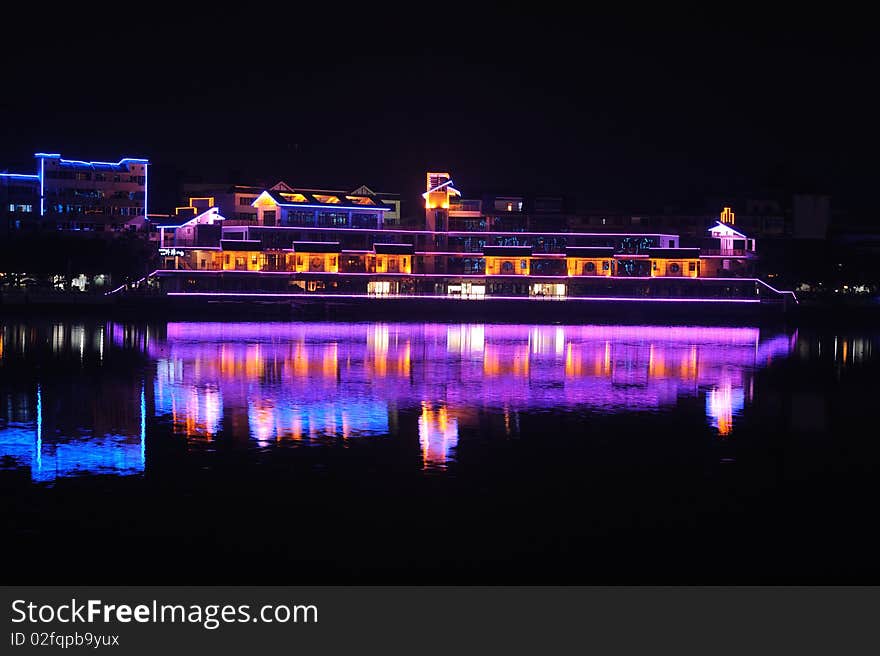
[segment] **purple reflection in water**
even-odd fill
[[[763,340],[759,329],[744,327],[569,326],[343,323],[170,323],[165,340],[153,340],[148,351],[158,361],[155,394],[157,413],[170,413],[179,433],[209,436],[219,430],[220,416],[261,444],[290,440],[387,434],[391,415],[404,409],[419,412],[419,438],[425,466],[442,466],[452,455],[458,440],[458,428],[479,409],[503,413],[575,409],[609,413],[658,410],[675,404],[680,397],[706,395],[707,420],[723,435],[731,433],[733,418],[743,409],[753,370],[789,353],[797,336],[778,335]]]
[[[391,436],[412,440],[415,431],[424,468],[442,468],[455,458],[461,429],[480,430],[481,416],[502,418],[506,434],[516,433],[520,412],[566,412],[589,413],[664,412],[687,397],[703,401],[706,423],[724,437],[734,432],[736,419],[751,403],[754,371],[791,352],[797,335],[765,334],[751,327],[574,326],[466,324],[299,323],[169,323],[163,331],[148,325],[100,324],[89,331],[83,324],[55,324],[41,332],[3,329],[0,363],[28,367],[28,350],[44,346],[60,359],[101,370],[119,354],[144,353],[149,359],[145,372],[131,370],[130,361],[107,377],[78,379],[70,370],[40,384],[18,384],[16,376],[7,377],[0,404],[0,464],[5,467],[28,467],[35,481],[50,481],[63,476],[100,473],[131,474],[145,470],[148,425],[170,424],[174,433],[195,441],[211,441],[219,436],[269,450],[280,444],[315,444]]]

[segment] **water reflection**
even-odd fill
[[[57,323],[46,326],[5,325],[0,332],[0,367],[9,372],[30,370],[28,375],[3,378],[0,417],[0,456],[5,467],[29,468],[35,482],[86,473],[132,474],[145,471],[148,429],[165,426],[191,443],[231,440],[263,449],[384,437],[413,441],[423,468],[442,469],[455,460],[463,428],[480,429],[481,417],[497,418],[507,436],[517,433],[521,413],[552,412],[581,414],[662,413],[679,407],[690,397],[704,406],[705,422],[725,439],[734,433],[737,419],[752,401],[754,372],[789,354],[797,344],[797,334],[769,333],[750,327],[565,326],[330,323],[170,323],[161,327],[112,323],[94,325]],[[851,361],[870,355],[870,345],[851,343],[848,352]],[[31,365],[45,357],[55,358],[43,366],[53,377],[44,381]]]

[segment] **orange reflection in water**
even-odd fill
[[[483,371],[485,375],[493,377],[506,376],[516,378],[528,376],[530,363],[530,350],[528,345],[518,345],[511,348],[503,348],[497,345],[487,344],[485,348],[483,362]]]
[[[419,440],[421,448],[423,467],[444,467],[453,449],[458,445],[458,421],[456,417],[451,417],[445,404],[436,407],[424,401],[421,404],[421,414],[419,418]]]

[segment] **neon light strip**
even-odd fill
[[[145,181],[144,184],[144,191],[145,195],[144,200],[144,215],[146,219],[148,211],[148,173],[149,163],[145,161],[144,172]]]
[[[448,185],[452,184],[452,179],[450,178],[445,182],[435,187],[430,189],[422,194],[422,197],[426,199],[429,194],[436,192]]]
[[[223,216],[219,214],[219,211],[215,206],[205,211],[192,217],[183,223],[176,225],[158,225],[155,227],[170,229],[175,229],[183,227],[209,214],[213,213],[215,216],[215,220],[227,220]],[[174,247],[177,248],[197,248],[208,249],[212,247]],[[184,209],[185,208],[176,208],[177,209]]]
[[[115,163],[111,162],[91,161],[91,162],[79,160],[74,160],[60,159],[59,162],[66,164],[74,164],[88,166],[122,166],[123,162],[143,163],[147,164],[150,160],[139,158],[122,158],[120,161]]]
[[[428,278],[501,278],[524,279],[554,279],[576,281],[583,280],[622,281],[633,280],[646,281],[653,280],[657,281],[664,280],[689,281],[754,282],[762,284],[779,293],[794,293],[789,291],[776,290],[760,279],[754,278],[695,278],[691,277],[609,276],[582,276],[523,274],[465,274],[443,273],[408,273],[338,272],[255,271],[247,270],[194,270],[172,269],[158,269],[152,274],[177,274],[181,275],[206,274],[219,274],[224,273],[254,275],[322,275],[345,276],[382,276]]]
[[[598,279],[603,281],[650,280],[703,281],[737,282],[753,282],[764,286],[779,295],[791,295],[795,302],[799,302],[794,292],[787,290],[779,290],[759,278],[699,278],[687,277],[603,276],[583,276],[520,274],[499,274],[495,275],[479,274],[459,274],[439,273],[435,274],[421,273],[381,273],[359,272],[283,272],[228,270],[169,270],[159,269],[149,275],[171,273],[176,275],[213,274],[227,273],[236,274],[277,275],[300,276],[304,275],[317,276],[373,276],[415,278],[451,278],[455,279],[472,278],[482,279],[489,278],[504,278],[534,280],[554,279],[572,281]]]
[[[538,302],[554,301],[625,302],[661,302],[684,303],[762,303],[756,299],[728,299],[706,298],[685,299],[669,298],[595,297],[568,296],[552,297],[508,296],[482,296],[478,299],[463,298],[459,296],[419,295],[347,294],[287,293],[266,293],[208,292],[169,292],[166,296],[197,297],[231,297],[254,298],[318,298],[383,299],[440,300],[458,301],[481,300],[526,300]]]
[[[45,159],[41,157],[40,162],[40,214],[42,217],[45,213],[44,203],[45,199],[44,187],[45,169]]]
[[[728,225],[716,220],[716,225],[707,231],[712,232],[720,228],[734,233],[745,239],[749,239],[746,235],[734,229]]]
[[[141,464],[143,468],[145,466],[146,446],[146,413],[145,390],[145,386],[143,382],[142,383],[140,398],[140,412],[141,416],[140,421],[140,446]]]
[[[6,173],[0,173],[0,177],[8,177],[14,179],[38,179],[41,177],[37,174],[28,174]]]
[[[240,226],[227,226],[231,229],[246,227],[251,229],[319,231],[356,232],[354,233],[369,232],[411,234],[445,235],[450,236],[533,236],[556,237],[575,237],[579,236],[596,237],[659,237],[678,238],[678,235],[666,233],[586,233],[564,232],[509,232],[499,231],[495,232],[483,231],[441,231],[390,229],[364,228],[304,226],[277,226],[244,225]]]
[[[157,269],[138,280],[134,283],[126,283],[108,292],[105,292],[105,296],[114,294],[120,291],[129,285],[129,284],[138,285],[159,272],[160,270]],[[171,271],[170,269],[165,271]]]
[[[36,458],[37,472],[41,471],[42,462],[41,458],[42,444],[42,400],[41,387],[38,383],[37,387],[36,404]]]
[[[507,275],[487,276],[483,274],[464,274],[458,275],[444,274],[364,273],[290,272],[247,271],[225,270],[172,270],[157,269],[132,284],[138,285],[147,279],[156,275],[182,275],[187,276],[195,274],[276,275],[299,276],[306,275],[319,276],[324,275],[341,276],[365,276],[437,278],[508,278],[532,280],[555,279],[562,279],[574,281],[584,278],[606,281],[643,280],[660,280],[664,278],[638,277],[592,276],[578,277],[561,276]],[[800,303],[793,291],[779,290],[760,279],[754,278],[702,278],[676,277],[671,280],[738,282],[752,282],[763,285],[775,293],[781,295],[791,295],[795,302]],[[104,294],[111,295],[117,293],[129,285],[124,284],[114,289]],[[745,302],[761,302],[758,300],[748,300]],[[656,300],[679,300],[677,299],[652,299]],[[261,293],[256,296],[266,296]],[[182,293],[168,293],[180,295]]]

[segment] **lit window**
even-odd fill
[[[341,200],[337,196],[317,194],[314,194],[315,199],[319,202],[325,204],[340,204]]]
[[[371,198],[363,196],[346,196],[346,199],[350,201],[354,204],[361,205],[375,205],[375,202]]]

